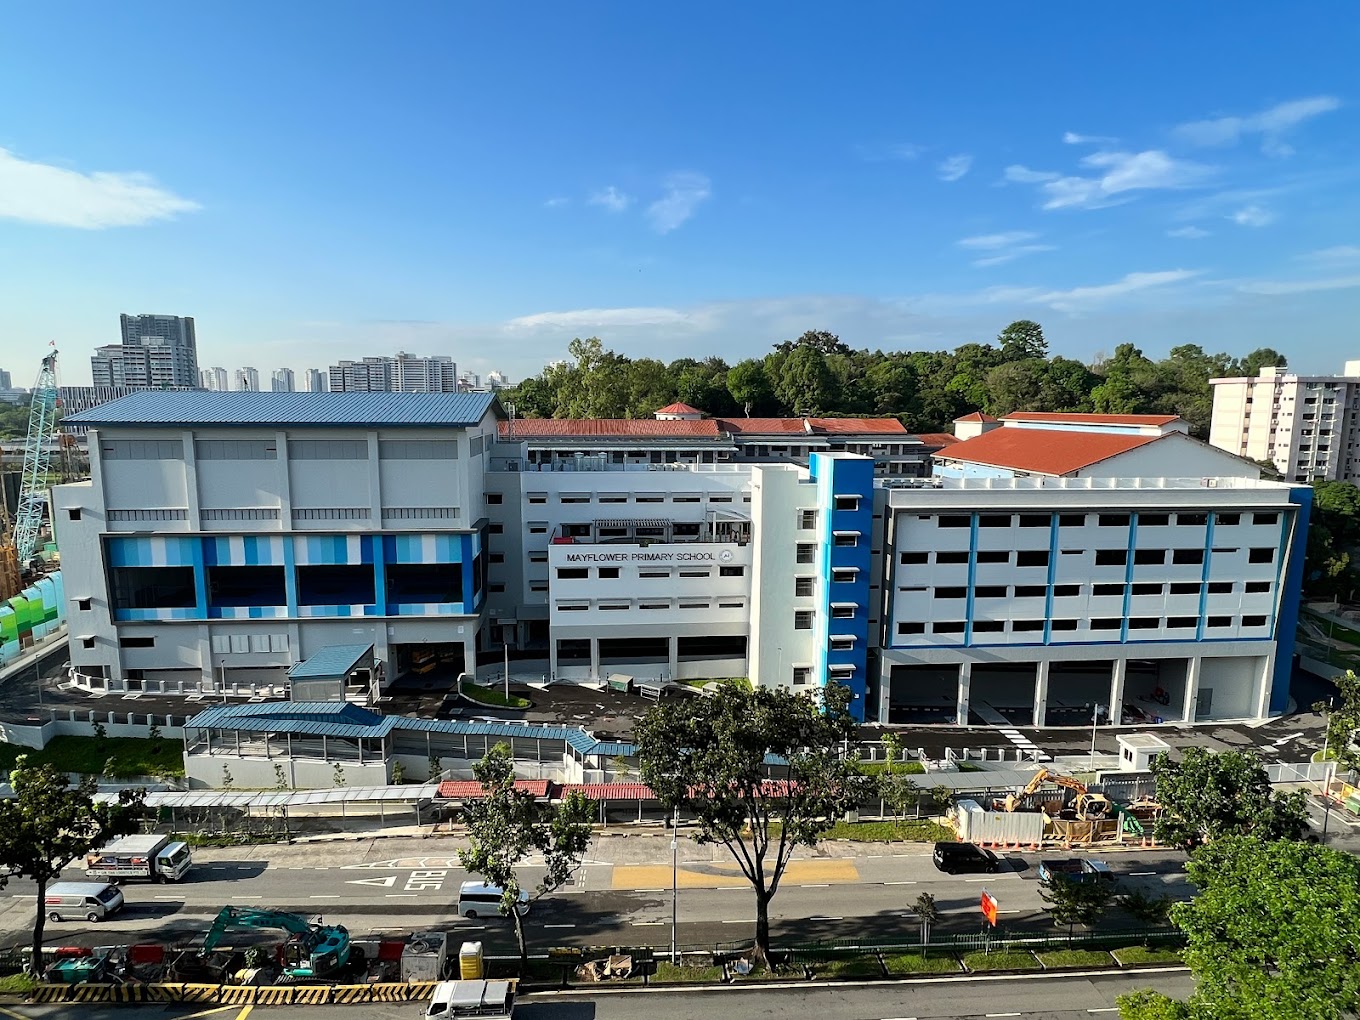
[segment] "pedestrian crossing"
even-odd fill
[[[1009,727],[1000,727],[999,732],[1013,744],[1025,751],[1034,753],[1037,760],[1042,762],[1047,761],[1053,761],[1052,756],[1043,751],[1028,738],[1016,729]]]

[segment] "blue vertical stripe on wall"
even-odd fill
[[[195,593],[195,616],[200,619],[208,617],[208,593],[206,571],[204,542],[196,538],[192,542],[190,550],[194,560],[193,564]]]
[[[1313,495],[1311,487],[1299,486],[1290,488],[1290,501],[1297,506],[1293,533],[1288,549],[1288,566],[1278,591],[1279,610],[1275,627],[1276,657],[1268,710],[1273,714],[1282,713],[1288,708],[1290,682],[1292,675],[1294,649],[1299,616],[1307,538]]]
[[[464,612],[475,612],[475,601],[473,588],[472,565],[472,535],[463,533],[460,537],[462,570],[461,577]]]
[[[820,529],[824,553],[820,558],[822,576],[821,615],[827,625],[816,633],[820,683],[829,682],[831,665],[848,665],[854,668],[846,683],[852,694],[850,710],[857,720],[863,721],[866,715],[868,657],[867,653],[871,558],[873,535],[873,460],[851,456],[841,457],[813,454],[809,470],[817,484],[818,510],[825,523]],[[855,608],[852,619],[832,619],[831,602],[853,604]],[[854,637],[852,648],[845,650],[832,650],[829,640],[833,634]],[[837,546],[834,540],[836,531],[859,533],[855,546]],[[837,509],[835,499],[837,495],[857,497],[856,509]],[[836,568],[855,569],[854,581],[838,582],[833,580]]]
[[[288,616],[295,618],[298,614],[298,596],[296,566],[296,540],[293,536],[285,535],[282,541],[282,553],[284,569],[285,595]]]
[[[1127,551],[1125,586],[1122,607],[1123,606],[1120,634],[1121,643],[1128,641],[1128,622],[1131,610],[1131,593],[1134,575],[1138,515],[1134,512],[1130,517]]]
[[[1054,590],[1059,555],[1059,515],[1055,513],[1051,515],[1050,531],[1049,561],[1045,607],[1045,615],[1043,637],[1044,645],[1051,643],[1052,631],[1051,625],[1053,612]]]
[[[1217,517],[1217,512],[1210,512],[1207,518],[1206,531],[1203,558],[1198,620],[1196,632],[1196,640],[1203,640],[1206,624],[1206,619],[1215,525]]]
[[[979,517],[978,513],[971,513],[970,518],[970,542],[966,596],[964,646],[970,645],[972,641],[974,606],[974,597],[976,582],[976,573],[979,531]]]
[[[389,602],[386,583],[387,543],[381,536],[370,545],[374,576],[375,603],[371,608],[371,615],[394,614],[394,608]]]

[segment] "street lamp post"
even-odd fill
[[[674,809],[671,846],[673,862],[672,891],[671,948],[670,958],[673,966],[678,963],[677,950],[678,892],[678,838],[679,804]]]
[[[1096,751],[1097,731],[1100,706],[1097,702],[1093,708],[1093,719],[1091,745],[1090,750],[1089,769],[1093,774],[1095,770],[1094,762]]]

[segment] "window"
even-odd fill
[[[949,586],[951,587],[937,587],[934,592],[934,597],[941,600],[958,599],[965,598],[968,590],[964,587]]]
[[[796,551],[796,562],[800,564],[810,564],[815,562],[815,554],[816,548],[814,544],[798,543]]]
[[[1122,596],[1124,593],[1124,584],[1120,583],[1099,583],[1093,585],[1092,594],[1096,596]]]
[[[1129,621],[1129,630],[1147,630],[1159,628],[1161,622],[1160,618],[1154,617],[1152,618],[1131,618]]]
[[[707,569],[680,569],[679,576],[683,578],[707,578],[711,576],[711,571]]]
[[[856,547],[858,544],[859,534],[855,532],[837,532],[834,536],[833,542],[836,547]]]
[[[1271,589],[1271,582],[1265,581],[1249,581],[1245,583],[1244,591],[1248,594],[1255,594],[1268,593]]]
[[[528,556],[528,561],[531,563],[547,563],[547,552],[530,552]]]
[[[963,633],[965,629],[965,625],[964,621],[939,621],[932,624],[932,632],[936,634],[942,634]]]
[[[1197,618],[1192,616],[1176,616],[1174,617],[1168,617],[1166,624],[1168,629],[1183,629],[1196,627],[1198,622]]]
[[[493,582],[488,585],[489,593],[504,593],[506,588],[504,583]]]
[[[813,615],[812,611],[802,610],[794,612],[794,630],[808,630],[812,629]]]
[[[537,581],[530,582],[529,588],[530,592],[537,593],[542,593],[548,590],[547,582]]]
[[[568,494],[564,493],[559,495],[559,500],[561,504],[583,504],[591,502],[589,494]]]
[[[831,604],[831,619],[854,619],[857,607],[853,604]]]
[[[1049,563],[1049,552],[1045,550],[1021,550],[1016,552],[1016,567],[1046,567]]]
[[[547,500],[547,497],[545,493],[529,493],[527,500],[529,504],[545,504]]]
[[[975,597],[980,598],[1006,598],[1008,589],[1004,584],[997,586],[978,586],[975,590]]]
[[[504,553],[492,552],[489,555],[489,562],[495,564],[504,562]]]
[[[155,646],[155,636],[125,636],[119,638],[119,644],[120,648],[150,648]]]
[[[1229,594],[1233,592],[1234,588],[1234,582],[1210,582],[1208,586],[1208,593],[1212,595],[1215,594]]]
[[[939,564],[964,564],[968,562],[969,554],[963,551],[957,552],[940,552],[936,553],[935,563]]]
[[[1194,565],[1203,563],[1203,549],[1177,549],[1172,551],[1172,563],[1179,565]]]
[[[646,579],[658,579],[670,577],[670,571],[666,569],[643,569],[639,571],[639,577]]]
[[[1258,512],[1253,514],[1253,523],[1257,525],[1274,525],[1279,523],[1279,516],[1278,512],[1272,512],[1264,513]],[[1319,449],[1324,449],[1320,446]]]
[[[67,508],[68,519],[71,521],[81,521],[81,508]]]
[[[1003,515],[993,514],[983,514],[979,516],[979,527],[984,528],[991,528],[1010,527],[1011,523],[1011,515],[1007,514]]]
[[[1017,585],[1014,589],[1014,596],[1017,598],[1040,597],[1045,597],[1048,588],[1044,585]]]
[[[590,604],[586,602],[560,602],[556,604],[558,613],[583,613],[590,608]]]
[[[798,686],[810,683],[811,679],[811,668],[804,666],[797,666],[793,668],[793,684]]]
[[[485,495],[485,502],[489,505],[501,505],[503,501],[503,494],[499,493],[487,492]]]
[[[1170,594],[1174,596],[1177,595],[1199,595],[1201,592],[1201,584],[1197,582],[1174,582],[1170,584]]]
[[[195,444],[195,455],[198,460],[271,460],[276,459],[276,442],[272,440],[197,440]]]
[[[488,525],[488,534],[495,535],[500,535],[504,533],[504,526],[500,523],[493,523]]]
[[[1127,562],[1127,550],[1104,549],[1096,551],[1095,560],[1095,565],[1100,566],[1124,566]]]
[[[1210,628],[1226,628],[1232,625],[1232,616],[1209,616],[1206,624]]]
[[[817,528],[817,511],[814,509],[806,509],[799,512],[799,528],[805,530],[811,530]]]
[[[1019,514],[1019,526],[1022,528],[1045,528],[1050,526],[1051,522],[1051,515],[1047,514]]]
[[[1272,547],[1256,547],[1249,550],[1249,563],[1256,564],[1266,564],[1274,562],[1275,554],[1275,549]]]
[[[602,579],[618,579],[620,576],[620,567],[600,567],[598,570],[598,577]],[[706,571],[704,576],[707,576]]]
[[[89,637],[82,637],[81,640],[82,648],[87,649],[95,649],[96,641],[95,637],[91,636]]]
[[[1054,597],[1075,597],[1081,594],[1081,584],[1063,584],[1054,587]]]
[[[1044,626],[1044,621],[1040,620],[1014,620],[1012,623],[1012,632],[1038,632],[1043,630]]]
[[[1215,513],[1215,522],[1216,526],[1234,526],[1240,523],[1241,513]]]
[[[815,582],[813,577],[805,576],[795,577],[795,597],[809,597],[813,595]]]
[[[860,497],[856,495],[842,496],[835,496],[835,509],[839,511],[856,511],[859,509]]]
[[[635,494],[634,498],[637,503],[660,503],[664,502],[664,496],[660,494],[645,493]]]
[[[1163,594],[1164,590],[1164,585],[1157,583],[1136,583],[1132,585],[1132,595],[1137,596],[1159,596]]]
[[[744,566],[720,566],[719,571],[719,576],[726,577],[739,577],[744,576],[745,572]]]
[[[1203,526],[1207,524],[1208,516],[1206,513],[1177,513],[1177,524],[1183,526]]]
[[[1010,559],[1010,555],[1009,551],[988,550],[989,551],[979,551],[976,556],[978,564],[989,563],[1009,563]]]
[[[103,459],[144,460],[180,459],[183,455],[183,445],[181,439],[171,440],[104,440],[99,444]]]
[[[1004,632],[1005,628],[1004,621],[996,620],[975,620],[973,626],[973,633],[987,633]]]
[[[530,523],[528,527],[529,534],[546,534],[548,525],[540,523]]]
[[[1105,513],[1098,515],[1098,524],[1102,527],[1127,527],[1130,522],[1130,515],[1126,513]]]
[[[855,637],[851,635],[834,635],[830,637],[829,646],[832,651],[850,651],[854,649],[855,643]]]
[[[1090,626],[1092,630],[1106,631],[1111,630],[1119,630],[1122,622],[1119,618],[1095,618],[1090,621]]]
[[[900,554],[900,565],[914,565],[927,563],[929,559],[929,552],[904,552]]]
[[[832,568],[832,583],[853,583],[857,578],[858,572],[858,568]]]
[[[1134,554],[1134,561],[1135,565],[1163,565],[1166,561],[1166,556],[1167,550],[1163,549],[1137,549]]]
[[[1081,527],[1085,525],[1086,521],[1086,515],[1077,513],[1065,513],[1059,515],[1059,527]]]
[[[924,622],[914,621],[908,621],[897,623],[897,633],[900,635],[907,635],[924,633],[925,627]]]
[[[1055,632],[1066,631],[1076,631],[1078,622],[1076,619],[1055,619],[1051,621],[1050,629]]]
[[[967,515],[942,515],[937,518],[937,526],[941,528],[966,528],[971,526],[971,518]]]
[[[556,574],[558,580],[581,579],[589,578],[589,572],[588,568],[558,568]]]
[[[1265,615],[1244,615],[1241,621],[1242,627],[1261,627],[1266,626],[1267,618]]]
[[[625,602],[609,602],[605,603],[601,603],[596,607],[601,611],[625,611],[629,609],[629,603]],[[685,608],[682,604],[681,608]]]
[[[644,610],[662,610],[669,609],[670,605],[669,601],[657,602],[649,602],[645,601],[639,603],[639,609]]]

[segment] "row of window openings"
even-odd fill
[[[695,600],[683,599],[674,604],[671,600],[658,601],[638,600],[634,602],[625,601],[615,602],[597,602],[593,608],[602,611],[626,611],[632,609],[644,610],[695,609],[699,610],[715,608],[711,600]],[[554,607],[560,612],[580,612],[587,611],[592,607],[588,601],[568,602],[558,601]],[[716,602],[716,607],[722,609],[746,609],[746,599],[721,599]]]
[[[1164,565],[1169,561],[1175,565],[1196,565],[1204,563],[1204,550],[1200,548],[1186,549],[1134,549],[1132,562],[1136,565]],[[1014,565],[1018,567],[1048,567],[1050,562],[1049,550],[1019,550],[1014,553]],[[1125,566],[1128,562],[1128,549],[1097,549],[1094,562],[1096,566]],[[1011,552],[1000,550],[979,550],[976,555],[977,564],[1011,564]],[[1254,564],[1269,564],[1275,562],[1275,547],[1255,547],[1248,550],[1248,562]],[[970,555],[967,551],[935,552],[933,562],[937,564],[968,564]],[[931,552],[902,552],[899,557],[900,564],[904,566],[928,564],[931,560]],[[1235,547],[1214,547],[1211,552],[1221,555],[1236,554],[1241,550]],[[1086,554],[1086,549],[1065,550],[1059,552],[1065,556],[1077,556]]]
[[[678,570],[677,575],[673,575],[670,569],[639,569],[638,574],[639,578],[654,579],[667,579],[673,576],[684,578],[708,578],[712,576],[711,568],[683,568]],[[560,580],[586,579],[590,577],[592,568],[584,567],[563,567],[556,570],[556,577]],[[745,575],[745,566],[719,566],[718,577],[740,577]],[[619,579],[621,575],[620,567],[597,567],[596,576],[601,579]],[[531,555],[531,562],[542,562],[534,559]]]
[[[1052,522],[1053,514],[978,514],[979,528],[1010,528],[1016,515],[1019,520],[1019,528],[1049,528]],[[971,514],[944,514],[936,517],[937,525],[942,528],[971,528]],[[1174,515],[1167,513],[1141,513],[1137,514],[1139,527],[1170,526]],[[1131,522],[1131,513],[1103,513],[1096,515],[1098,525],[1104,527],[1127,527]],[[1207,524],[1209,515],[1204,512],[1174,514],[1175,524],[1182,526],[1202,526]],[[1087,524],[1089,515],[1082,513],[1059,513],[1058,518],[1059,527],[1081,527]],[[1214,513],[1215,526],[1233,526],[1241,523],[1242,513]],[[1279,512],[1259,512],[1251,515],[1253,523],[1259,525],[1279,524]],[[932,515],[918,515],[920,520],[929,520]]]
[[[972,633],[1006,633],[1008,622],[1010,633],[1043,633],[1045,620],[1028,619],[1024,620],[974,620],[972,626]],[[1174,616],[1170,617],[1136,617],[1127,619],[1128,630],[1197,629],[1199,618],[1194,616]],[[928,625],[931,634],[963,634],[966,629],[966,621],[936,621]],[[1120,631],[1125,620],[1121,618],[1094,618],[1089,621],[1090,631]],[[902,636],[925,634],[928,626],[920,621],[906,621],[897,623],[897,635]],[[1070,632],[1078,630],[1080,621],[1076,619],[1053,619],[1050,623],[1051,632]],[[1231,615],[1215,615],[1205,618],[1206,627],[1212,629],[1232,628],[1234,619]],[[1244,628],[1258,628],[1267,626],[1267,615],[1242,615],[1240,626]]]
[[[559,504],[589,504],[593,501],[602,504],[627,504],[630,499],[637,504],[658,504],[666,502],[667,497],[662,494],[652,493],[648,494],[598,494],[593,497],[589,494],[559,494],[558,499]],[[674,503],[695,504],[705,501],[709,503],[733,503],[737,494],[729,493],[692,494],[671,494],[670,501]],[[537,505],[547,504],[548,498],[546,493],[530,493],[526,498],[527,503]],[[487,505],[503,505],[503,494],[487,492],[485,498]],[[742,502],[750,502],[751,498],[749,494],[744,493],[739,495]]]
[[[831,606],[830,615],[831,619],[850,620],[855,619],[858,606],[853,604],[836,604]],[[814,613],[810,610],[799,610],[794,613],[794,630],[809,630],[813,628]]]
[[[1199,596],[1204,588],[1200,582],[1175,582],[1170,584],[1156,583],[1095,583],[1090,586],[1092,596],[1124,596],[1127,587],[1132,596],[1190,595]],[[1045,597],[1050,589],[1045,585],[978,585],[973,588],[974,598],[1018,598]],[[962,599],[967,597],[968,589],[962,586],[935,587],[919,586],[901,586],[898,590],[903,593],[930,593],[934,599]],[[1081,595],[1085,586],[1081,584],[1056,584],[1051,588],[1054,598],[1077,597]],[[1268,581],[1244,581],[1244,594],[1265,594],[1271,591],[1272,583]],[[1236,589],[1235,581],[1208,582],[1208,595],[1230,594]]]
[[[211,639],[211,651],[217,654],[277,652],[287,652],[289,648],[288,636],[285,632],[280,634],[220,635],[213,635]],[[119,648],[155,648],[155,635],[126,635],[119,638]],[[95,637],[83,637],[82,647],[90,649],[95,647]]]

